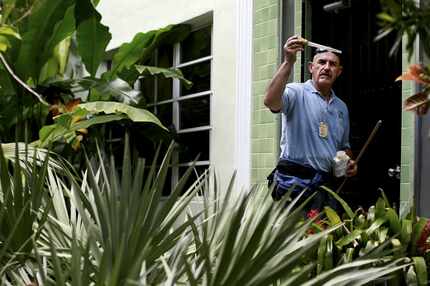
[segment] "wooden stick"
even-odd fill
[[[355,160],[356,164],[357,164],[367,148],[369,144],[372,140],[376,134],[379,129],[382,122],[380,119],[376,124],[372,131],[367,140],[360,151],[359,154]],[[349,177],[345,177],[342,183],[337,190],[336,193],[339,193],[345,184],[348,178]]]

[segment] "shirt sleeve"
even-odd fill
[[[350,130],[350,125],[348,109],[345,106],[345,114],[346,114],[344,122],[343,121],[344,127],[344,132],[342,140],[342,150],[348,149],[352,149],[351,148],[349,140]]]
[[[300,87],[296,84],[292,83],[293,84],[287,84],[282,97],[282,112],[287,115],[294,107],[296,100],[297,97],[300,91]]]

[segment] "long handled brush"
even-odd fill
[[[376,134],[382,123],[382,122],[380,119],[376,124],[372,131],[367,140],[361,149],[358,156],[357,156],[355,160],[355,161],[357,165],[360,159],[363,155],[367,148],[369,144],[372,140]],[[346,182],[348,179],[348,177],[345,177],[342,183],[337,190],[336,193],[339,193],[344,186]]]

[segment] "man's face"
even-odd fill
[[[342,72],[342,67],[340,64],[338,56],[331,52],[326,52],[322,53],[315,54],[313,61],[309,65],[309,70],[312,75],[312,79],[317,87],[324,88],[331,88],[331,87],[336,79]]]

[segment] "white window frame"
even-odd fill
[[[213,58],[212,54],[213,40],[213,28],[212,23],[207,23],[209,24],[194,27],[191,32],[194,32],[204,28],[211,27],[210,31],[211,35],[210,39],[211,41],[210,45],[211,47],[210,55],[187,62],[181,62],[181,44],[180,42],[173,44],[173,66],[170,68],[183,68],[205,62],[210,62],[210,85],[209,90],[196,93],[188,94],[181,96],[180,83],[178,79],[172,79],[172,98],[167,100],[157,101],[158,97],[158,81],[155,77],[154,84],[154,103],[148,104],[148,108],[151,108],[157,116],[157,107],[164,104],[172,104],[172,123],[177,129],[177,134],[181,134],[202,131],[209,131],[208,145],[209,151],[209,160],[199,160],[194,163],[195,166],[206,166],[210,167],[211,158],[212,126],[212,113],[211,111],[213,102],[212,101],[213,94],[212,87],[212,62]],[[210,108],[209,121],[209,125],[182,129],[180,128],[181,124],[179,105],[180,102],[185,100],[202,97],[209,95],[209,104]],[[179,159],[178,152],[173,152],[171,168],[172,173],[171,184],[172,190],[179,180],[179,168],[192,165],[192,162],[182,163],[178,163]],[[155,55],[155,66],[159,65],[157,63],[158,55],[156,50]]]

